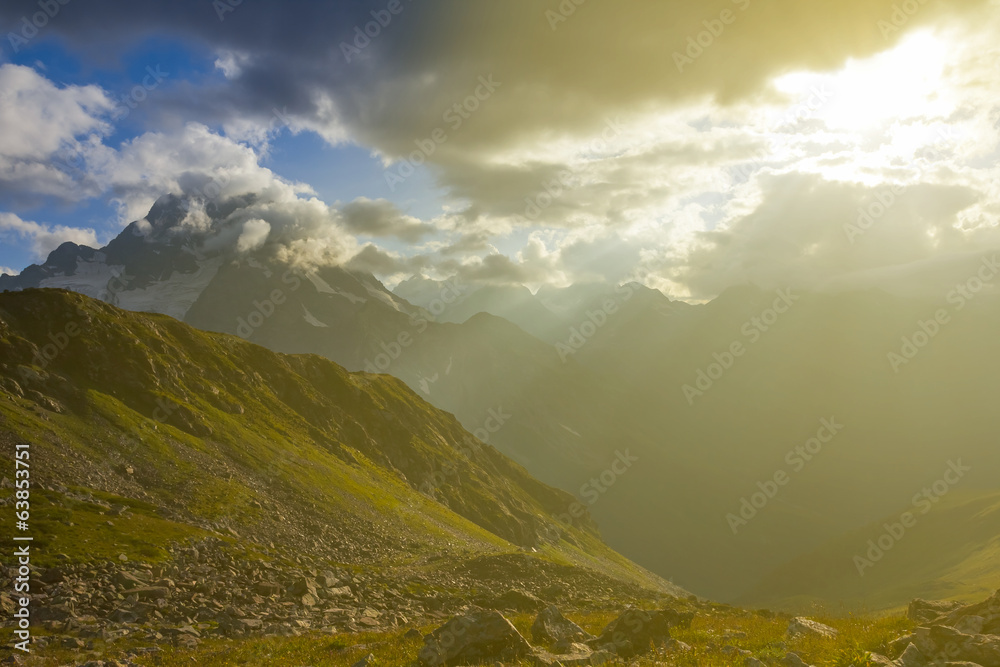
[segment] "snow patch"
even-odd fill
[[[309,272],[307,277],[317,290],[317,292],[336,295],[346,298],[353,303],[365,303],[367,299],[331,286],[315,272]]]
[[[44,279],[39,283],[41,287],[61,288],[84,294],[130,311],[163,313],[182,321],[191,306],[215,276],[222,263],[221,257],[199,263],[198,271],[190,273],[173,272],[169,278],[140,289],[129,286],[129,276],[123,273],[123,266],[107,265],[102,261],[79,261],[73,276],[60,275]]]
[[[328,325],[320,321],[303,305],[304,314],[304,318],[307,323],[315,327],[328,328]]]

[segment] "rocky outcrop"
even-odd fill
[[[486,661],[515,660],[526,656],[533,650],[526,640],[506,618],[496,611],[473,608],[467,612],[454,617],[425,638],[425,644],[418,657],[420,664],[429,667],[436,667],[440,665],[475,664]]]
[[[980,603],[965,605],[955,602],[915,600],[909,605],[908,614],[910,619],[921,624],[914,632],[893,642],[893,646],[903,650],[893,664],[899,667],[924,667],[943,665],[973,667],[1000,667],[1000,590],[990,598]]]
[[[588,643],[593,647],[604,649],[624,657],[630,657],[644,653],[658,646],[664,645],[671,640],[670,627],[676,624],[676,614],[673,610],[651,611],[630,608],[605,627],[600,635]]]
[[[500,613],[474,607],[454,617],[425,638],[425,644],[418,657],[419,664],[426,666],[477,664],[528,658],[533,664],[542,666],[597,665],[645,654],[655,649],[672,652],[690,650],[685,644],[671,640],[669,628],[685,624],[689,626],[694,614],[673,609],[653,610],[628,609],[606,626],[598,638],[592,637],[578,625],[565,617],[556,606],[548,606],[537,615],[532,627],[532,638],[540,647],[532,647]]]
[[[535,642],[543,645],[554,644],[561,642],[584,642],[594,638],[575,623],[564,617],[558,608],[554,606],[549,606],[537,615],[531,629],[532,637]]]

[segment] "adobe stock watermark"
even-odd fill
[[[826,88],[826,83],[816,86],[812,86],[808,92],[808,97],[797,103],[778,118],[776,122],[768,123],[768,133],[775,133],[787,125],[794,124],[812,117],[832,99],[833,93]],[[744,163],[729,172],[738,178],[747,179],[755,172],[764,167],[766,162],[772,155],[771,150],[757,149],[751,155],[748,163]]]
[[[902,185],[892,184],[879,189],[867,203],[859,206],[857,210],[858,216],[854,223],[844,223],[843,229],[848,241],[853,245],[878,222],[888,213],[904,193],[905,189]],[[938,140],[934,145],[921,150],[918,159],[919,166],[916,176],[917,182],[921,179],[926,169],[930,167],[933,160],[940,160],[945,156],[936,146],[944,141],[952,138],[954,133],[946,128],[938,131]]]
[[[464,615],[454,617],[432,634],[431,640],[425,642],[418,655],[419,663],[434,665],[441,664],[448,655],[456,641],[462,637],[474,623],[473,619]]]
[[[881,19],[876,22],[876,27],[878,27],[882,35],[883,39],[888,40],[890,36],[901,31],[906,25],[920,10],[930,0],[904,0],[903,2],[892,6],[893,10],[888,19]]]
[[[115,99],[116,105],[111,113],[111,122],[116,123],[124,119],[142,103],[148,99],[149,93],[156,89],[170,74],[162,70],[160,65],[145,67],[146,74],[139,83],[134,86],[125,94]],[[52,157],[52,163],[71,176],[86,176],[86,159],[83,153],[70,147],[65,147]]]
[[[947,467],[941,478],[914,495],[911,500],[912,509],[902,513],[896,522],[883,524],[884,532],[877,537],[868,541],[868,548],[864,555],[854,555],[853,562],[859,575],[863,577],[866,570],[872,567],[900,542],[907,532],[918,524],[918,517],[928,514],[938,502],[972,470],[971,467],[963,465],[961,459],[947,462]]]
[[[363,368],[366,372],[375,374],[387,372],[391,365],[402,356],[403,352],[415,342],[416,338],[424,333],[431,322],[444,313],[448,305],[455,303],[464,293],[468,287],[462,283],[461,278],[457,275],[445,282],[437,297],[428,304],[427,309],[433,317],[429,320],[422,317],[411,318],[408,322],[410,328],[399,332],[395,339],[388,342],[380,341],[378,347],[381,351],[375,355],[374,359],[366,357]],[[429,394],[429,388],[423,391]]]
[[[112,112],[112,121],[117,122],[122,120],[148,98],[149,93],[156,89],[170,74],[162,71],[161,66],[146,66],[146,74],[138,85],[133,86],[129,92],[118,99],[118,104]]]
[[[12,50],[16,54],[44,29],[59,13],[62,7],[68,5],[71,0],[39,0],[36,5],[42,10],[32,14],[30,18],[26,15],[21,18],[18,32],[8,32],[7,38]]]
[[[220,22],[224,22],[226,14],[233,12],[238,7],[242,4],[243,0],[213,0],[212,7],[215,11]]]
[[[624,451],[616,450],[615,457],[609,466],[600,473],[582,484],[577,494],[585,502],[575,501],[568,507],[567,511],[555,516],[556,520],[565,527],[572,527],[574,520],[579,520],[587,514],[587,508],[597,503],[640,459],[630,453],[627,447]],[[560,535],[554,527],[546,524],[543,529],[546,533],[546,537],[552,542],[558,541]]]
[[[437,126],[424,138],[414,139],[416,149],[403,159],[395,170],[387,169],[384,174],[385,181],[391,192],[395,192],[396,187],[416,172],[416,168],[424,164],[436,151],[439,146],[447,142],[449,138],[449,131]],[[481,106],[485,102],[490,99],[503,82],[493,80],[494,74],[478,76],[478,84],[470,95],[446,109],[442,115],[442,119],[448,126],[451,132],[458,131],[462,126]]]
[[[54,332],[49,332],[47,336],[48,342],[44,343],[38,347],[31,361],[32,365],[45,371],[67,348],[72,339],[80,335],[82,331],[77,321],[71,320],[65,324],[61,330]],[[21,365],[19,373],[24,381],[32,380],[34,375],[30,368]]]
[[[289,292],[296,292],[303,283],[304,275],[297,269],[293,267],[288,269],[281,275],[281,281],[285,288],[274,288],[263,300],[256,299],[252,300],[253,309],[245,316],[237,317],[235,331],[237,335],[245,340],[249,340],[258,329],[263,326],[268,319],[272,317],[287,300],[286,288]]]
[[[549,208],[567,191],[579,187],[576,176],[573,171],[563,169],[559,171],[553,179],[540,183],[542,191],[525,198],[526,205],[523,213],[522,222],[536,221],[543,211]],[[620,116],[604,121],[605,127],[598,138],[584,145],[584,149],[588,152],[597,154],[607,151],[613,139],[622,134],[623,129]]]
[[[968,665],[976,663],[962,662],[958,661],[962,651],[964,642],[962,638],[965,634],[960,635],[957,639],[949,640],[946,644],[939,646],[932,642],[932,648],[925,649],[921,641],[922,629],[918,628],[915,644],[927,657],[926,667],[948,667],[948,665]],[[993,624],[996,619],[1000,617],[1000,595],[995,594],[985,603],[985,607],[978,605],[974,615],[968,618],[972,621],[978,618],[983,628]],[[960,632],[969,633],[965,628]]]
[[[621,305],[630,299],[636,289],[630,284],[617,286],[615,290],[616,296],[605,298],[598,308],[586,311],[586,319],[576,326],[569,327],[569,337],[564,341],[559,341],[554,345],[562,362],[566,363],[569,357],[579,351],[608,321],[611,316],[618,312]]]
[[[586,0],[562,0],[557,7],[558,12],[549,8],[543,13],[552,31],[557,30],[559,24],[566,22],[576,12],[577,8],[585,4]]]
[[[888,362],[894,373],[898,374],[902,367],[909,364],[941,331],[944,326],[951,322],[953,313],[960,311],[994,280],[1000,271],[1000,263],[995,255],[983,259],[977,273],[964,282],[956,284],[945,297],[947,303],[954,307],[951,313],[947,308],[940,308],[927,320],[918,320],[916,331],[902,337],[898,351],[890,351],[887,355]]]
[[[473,430],[472,434],[483,444],[488,444],[491,435],[498,433],[512,417],[510,413],[505,413],[502,406],[488,410],[486,417],[481,426]],[[435,469],[419,487],[419,491],[430,497],[435,497],[436,493],[451,477],[458,478],[459,470],[457,463],[450,461],[444,461],[439,469]],[[459,446],[458,452],[460,457],[471,463],[475,463],[473,456],[476,452],[475,445],[464,444]]]
[[[694,405],[695,398],[703,396],[729,370],[735,365],[736,361],[746,353],[748,346],[758,342],[764,334],[770,330],[782,315],[786,313],[799,298],[791,289],[779,289],[771,306],[742,324],[740,331],[749,341],[745,344],[740,340],[733,341],[724,351],[713,353],[713,361],[707,367],[697,369],[694,384],[683,384],[682,391],[689,405]]]
[[[492,408],[488,410],[488,415],[481,426],[472,431],[473,435],[477,437],[483,444],[488,444],[491,434],[495,434],[500,431],[507,422],[511,419],[511,415],[504,412],[501,405],[496,408]]]
[[[831,442],[838,433],[844,429],[844,425],[838,423],[835,417],[821,419],[815,435],[788,451],[784,458],[785,463],[790,467],[791,473],[781,468],[766,480],[757,482],[758,491],[740,499],[740,506],[737,511],[726,514],[725,520],[735,536],[740,528],[744,527],[762,511],[779,493],[781,488],[789,484],[794,474],[800,473],[813,459],[821,453],[825,445]]]
[[[341,41],[339,47],[347,63],[351,63],[356,58],[382,33],[383,29],[387,28],[396,16],[400,14],[405,8],[401,0],[390,0],[383,9],[370,11],[373,20],[367,22],[363,25],[355,25],[353,32],[354,39],[351,43]],[[408,4],[413,0],[407,0]]]
[[[726,31],[727,27],[735,23],[739,15],[731,9],[726,9],[721,11],[718,17],[702,21],[703,30],[688,37],[686,47],[683,53],[679,51],[673,52],[673,59],[679,73],[683,73],[686,67],[693,65],[716,41]],[[751,4],[751,0],[730,0],[733,4],[738,6],[741,11],[746,11]]]

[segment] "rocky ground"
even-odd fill
[[[427,636],[417,661],[428,667],[526,659],[537,665],[594,665],[646,657],[651,660],[692,651],[691,646],[670,636],[673,628],[689,628],[699,607],[680,611],[675,608],[653,610],[627,609],[596,636],[589,635],[552,605],[539,613],[531,629],[533,639],[540,648],[533,647],[499,612],[473,609],[456,616]],[[860,667],[879,665],[902,667],[1000,667],[1000,590],[989,600],[973,605],[916,600],[909,606],[908,617],[918,625],[914,631],[891,642],[889,648],[896,659],[861,650],[854,656],[844,653],[837,665]],[[755,667],[767,664],[779,664],[785,667],[804,667],[809,664],[794,652],[788,652],[778,661],[764,660],[734,642],[723,647],[721,652],[730,656],[731,664]],[[807,618],[796,617],[788,623],[788,637],[808,636],[836,640],[838,630]]]
[[[365,644],[338,643],[338,657],[307,664],[341,664],[364,667],[398,664],[432,667],[468,664],[578,665],[617,664],[785,666],[826,665],[837,667],[887,665],[902,667],[1000,667],[1000,592],[977,604],[915,600],[908,609],[910,631],[880,643],[881,652],[868,652],[829,625],[807,618],[740,610],[691,598],[638,599],[639,606],[629,607],[609,596],[598,577],[591,581],[563,579],[557,566],[546,563],[549,585],[536,591],[480,585],[477,595],[474,578],[486,569],[495,572],[494,585],[534,559],[475,563],[430,574],[410,568],[392,578],[355,568],[325,566],[301,557],[242,552],[216,537],[172,548],[170,562],[156,564],[124,562],[50,567],[35,573],[41,592],[33,596],[34,618],[44,633],[34,639],[34,658],[11,655],[3,661],[18,664],[84,664],[93,667],[172,664],[173,656],[190,655],[185,664],[200,664],[199,646],[211,644],[214,656],[242,643],[278,638],[385,637],[401,643],[403,659],[392,661],[366,654],[356,661],[350,649],[364,650]],[[756,618],[784,628],[784,637],[762,643],[747,634]],[[816,646],[843,644],[829,660],[806,660]],[[568,617],[607,618],[588,630]],[[243,660],[213,664],[294,664],[288,662]],[[14,602],[0,593],[4,616],[10,618]],[[41,657],[49,653],[73,657],[50,662]]]
[[[32,619],[45,633],[32,641],[36,653],[44,654],[47,648],[80,650],[81,654],[118,642],[149,644],[141,653],[154,654],[163,646],[195,649],[203,640],[375,632],[439,623],[469,603],[514,612],[532,612],[546,606],[539,595],[575,608],[613,608],[622,593],[650,603],[657,597],[655,593],[626,585],[598,574],[540,559],[529,553],[479,556],[457,565],[449,560],[436,565],[434,557],[381,572],[354,566],[341,566],[282,548],[250,550],[236,542],[211,537],[183,545],[171,545],[167,563],[132,562],[123,554],[118,561],[81,564],[73,563],[35,569],[32,578]],[[0,593],[3,617],[10,619],[16,604],[7,592]],[[14,569],[5,572],[0,590],[13,591]]]

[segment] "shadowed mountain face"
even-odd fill
[[[484,317],[466,326],[444,323],[438,305],[464,298],[466,285],[435,285],[426,309],[411,304],[389,291],[371,275],[334,267],[307,270],[278,262],[266,251],[240,255],[216,239],[183,227],[187,202],[169,195],[159,200],[144,220],[131,224],[105,248],[98,250],[67,244],[56,250],[44,265],[29,267],[20,276],[0,276],[0,290],[15,290],[33,287],[62,287],[133,310],[165,313],[205,330],[230,333],[280,352],[320,354],[350,369],[395,374],[432,403],[456,414],[463,425],[525,464],[552,473],[545,478],[564,487],[579,486],[580,466],[603,469],[607,446],[616,431],[604,389],[585,370],[566,362],[566,356],[498,317]],[[245,202],[231,202],[205,209],[217,228],[226,230],[225,216]],[[581,401],[597,409],[580,409]],[[502,415],[521,415],[518,421]]]
[[[912,497],[955,459],[972,468],[960,483],[972,492],[995,490],[1000,454],[993,443],[995,380],[1000,370],[994,334],[1000,324],[1000,304],[988,286],[975,292],[946,283],[930,296],[900,296],[878,291],[811,292],[735,287],[708,304],[695,306],[671,301],[657,291],[632,284],[615,287],[590,285],[531,293],[521,288],[477,288],[454,281],[409,280],[392,293],[371,276],[335,267],[306,271],[275,262],[266,252],[240,255],[207,251],[208,244],[172,244],[169,201],[161,200],[148,223],[134,225],[105,250],[61,247],[46,264],[0,282],[0,288],[60,285],[135,309],[170,313],[202,329],[235,334],[280,352],[320,354],[349,369],[393,374],[434,406],[453,413],[467,430],[524,466],[540,480],[569,491],[551,511],[561,517],[586,507],[609,543],[643,565],[699,593],[728,599],[745,594],[776,568],[882,518],[906,510]],[[137,238],[143,243],[131,252],[174,258],[121,286],[100,282],[122,268],[138,277],[141,270],[109,249]],[[975,257],[959,275],[975,276],[992,259]],[[898,597],[885,593],[879,600],[901,602],[921,591],[902,585]],[[859,596],[873,578],[864,577]]]
[[[671,588],[604,546],[585,512],[569,524],[558,515],[571,497],[532,478],[525,470],[467,433],[453,417],[430,406],[393,377],[351,373],[319,356],[284,356],[230,336],[203,333],[167,317],[126,312],[82,296],[52,289],[0,294],[0,429],[5,447],[30,442],[36,487],[65,494],[89,492],[114,495],[123,504],[138,503],[174,537],[224,532],[261,546],[283,544],[338,562],[385,566],[435,554],[453,563],[474,556],[527,550],[590,570],[624,585]],[[76,533],[58,528],[59,509],[38,504],[37,539],[53,553],[88,548]],[[153,553],[166,545],[156,535],[115,535]],[[115,548],[113,540],[99,550]]]

